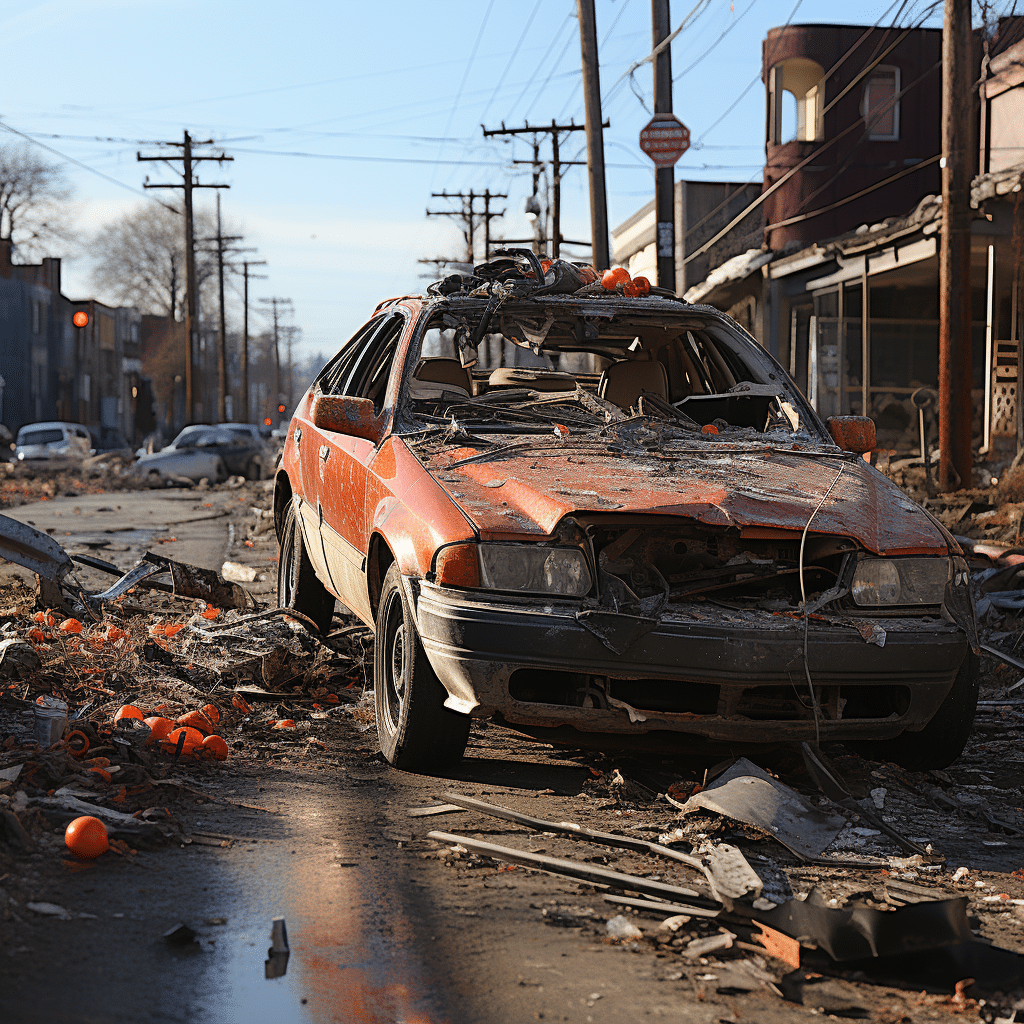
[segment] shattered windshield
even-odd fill
[[[591,438],[635,448],[737,442],[748,446],[828,442],[792,382],[759,348],[715,315],[694,310],[637,310],[603,304],[596,314],[579,304],[550,300],[506,304],[488,317],[483,303],[452,303],[429,319],[406,381],[404,419],[412,433],[488,439],[489,435],[541,435],[581,442]]]

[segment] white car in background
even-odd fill
[[[15,459],[20,462],[55,465],[80,463],[92,453],[93,443],[89,429],[80,424],[60,421],[50,421],[25,425],[18,431],[15,447]]]

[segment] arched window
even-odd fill
[[[818,141],[823,140],[824,69],[811,59],[794,57],[774,65],[769,74],[769,143],[778,144],[794,138],[798,141]],[[790,93],[796,103],[795,134],[789,138],[785,136],[783,130],[784,93]]]
[[[897,141],[899,137],[899,113],[900,71],[896,67],[880,65],[874,69],[865,86],[861,108],[870,140],[881,141]]]

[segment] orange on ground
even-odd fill
[[[219,723],[220,715],[219,709],[214,704],[207,704],[201,709],[203,714],[215,725]]]
[[[75,819],[68,825],[65,834],[65,842],[67,846],[76,857],[83,860],[88,860],[98,857],[109,849],[109,844],[106,827],[98,818],[90,816],[84,816]]]
[[[174,723],[170,720],[161,716],[152,716],[144,720],[151,730],[150,738],[147,741],[147,745],[151,745],[162,742],[167,737],[174,727]]]
[[[201,711],[193,710],[179,717],[176,721],[176,725],[190,727],[205,735],[212,733],[215,730],[213,724],[205,714]]]
[[[58,628],[62,632],[72,634],[80,634],[83,629],[83,625],[78,619],[72,618],[68,618],[63,621]]]
[[[218,761],[226,761],[229,753],[229,749],[225,740],[220,735],[210,735],[205,738],[202,744],[202,749],[198,753]]]
[[[168,734],[167,738],[161,746],[161,750],[166,753],[175,754],[180,736],[184,734],[185,738],[182,750],[182,756],[190,756],[196,748],[200,746],[204,738],[202,733],[192,727],[176,728]]]
[[[220,609],[212,606],[209,606],[203,610],[201,614],[203,618],[210,620],[215,619],[220,615]]]
[[[124,718],[128,718],[144,720],[145,716],[141,709],[133,705],[123,705],[114,716],[115,723]]]

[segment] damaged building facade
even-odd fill
[[[140,395],[144,402],[148,389],[139,356],[140,314],[135,309],[109,307],[95,300],[72,300],[62,294],[61,259],[45,258],[38,264],[13,264],[10,240],[0,241],[0,422],[14,434],[25,424],[53,419],[77,422],[89,427],[97,445],[113,447],[136,438]],[[78,329],[71,320],[79,310],[89,315],[88,325]]]
[[[792,25],[770,31],[763,43],[762,76],[766,89],[766,158],[761,187],[733,187],[734,201],[748,216],[729,231],[682,237],[677,258],[677,284],[690,302],[709,303],[731,314],[790,371],[819,415],[866,414],[876,419],[880,447],[913,448],[919,444],[919,407],[925,407],[927,431],[938,380],[938,253],[941,234],[941,29],[866,28],[847,25]],[[987,42],[976,31],[974,56],[981,82],[972,127],[976,147],[971,254],[974,444],[984,451],[1018,435],[1020,418],[1016,401],[1020,335],[1019,271],[1021,240],[1020,186],[1024,172],[1024,73],[1024,18],[1004,18]],[[639,213],[616,231],[616,261],[632,267],[642,256],[626,229]],[[725,207],[717,215],[727,226],[734,218]]]

